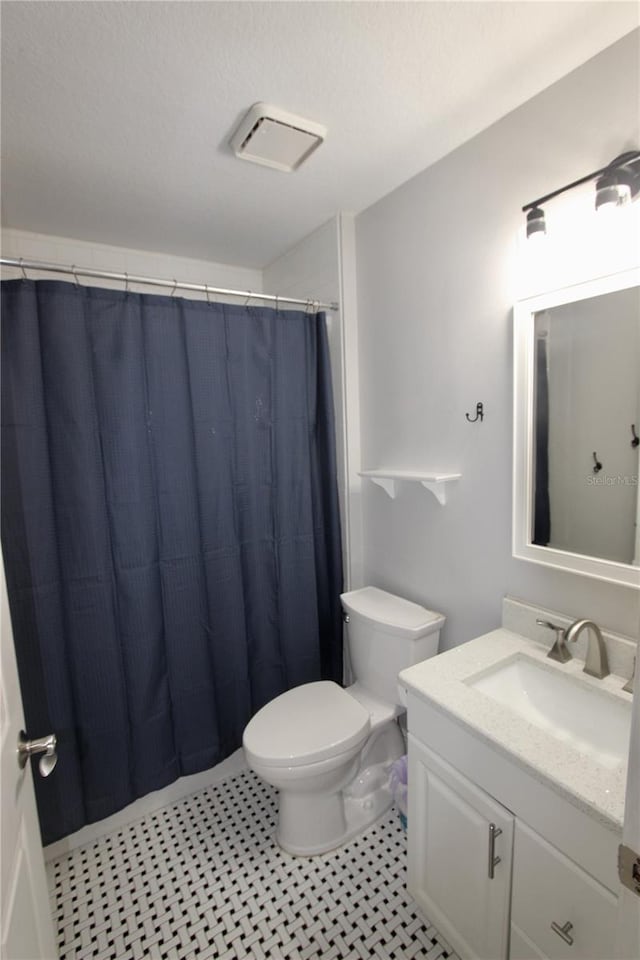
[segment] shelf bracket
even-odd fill
[[[440,504],[444,506],[447,502],[447,489],[445,481],[433,480],[420,480],[421,485],[431,492],[436,498]]]
[[[369,479],[383,489],[391,499],[395,499],[397,494],[397,482],[395,478],[387,477],[380,477],[370,476]]]

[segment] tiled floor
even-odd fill
[[[336,960],[380,958],[394,960],[456,958],[434,928],[421,920],[405,887],[406,839],[394,810],[365,833],[342,848],[324,856],[307,859],[289,857],[278,848],[273,838],[276,809],[274,792],[247,771],[192,796],[55,861],[47,867],[61,958],[124,960],[155,958],[241,960]]]

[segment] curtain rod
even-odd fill
[[[205,293],[207,297],[211,294],[225,296],[245,297],[248,301],[252,299],[273,302],[280,304],[294,304],[312,308],[317,310],[322,308],[334,311],[339,309],[338,302],[322,302],[312,298],[304,299],[258,293],[247,290],[238,290],[215,287],[205,284],[200,284],[140,276],[131,274],[98,270],[93,268],[85,268],[74,265],[66,266],[54,263],[32,260],[0,257],[0,265],[21,269],[25,278],[27,269],[71,275],[77,280],[78,276],[112,280],[127,284],[132,283],[172,288],[172,293],[175,288]]]

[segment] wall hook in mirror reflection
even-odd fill
[[[640,445],[640,437],[636,433],[635,424],[631,425],[632,438],[631,443],[631,447],[636,448]]]
[[[594,450],[593,454],[594,464],[593,469],[593,473],[599,473],[602,469],[602,463],[598,460],[596,452]]]
[[[482,402],[478,402],[476,406],[476,416],[473,418],[470,417],[468,411],[465,415],[465,417],[470,423],[474,423],[478,421],[482,422],[484,418],[484,410]]]

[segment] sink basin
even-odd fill
[[[565,675],[553,668],[548,668],[521,654],[499,663],[487,671],[467,679],[468,685],[506,706],[537,727],[549,732],[558,740],[568,743],[581,753],[587,754],[605,767],[612,769],[628,761],[631,715],[631,706],[604,691],[600,691],[576,677]]]

